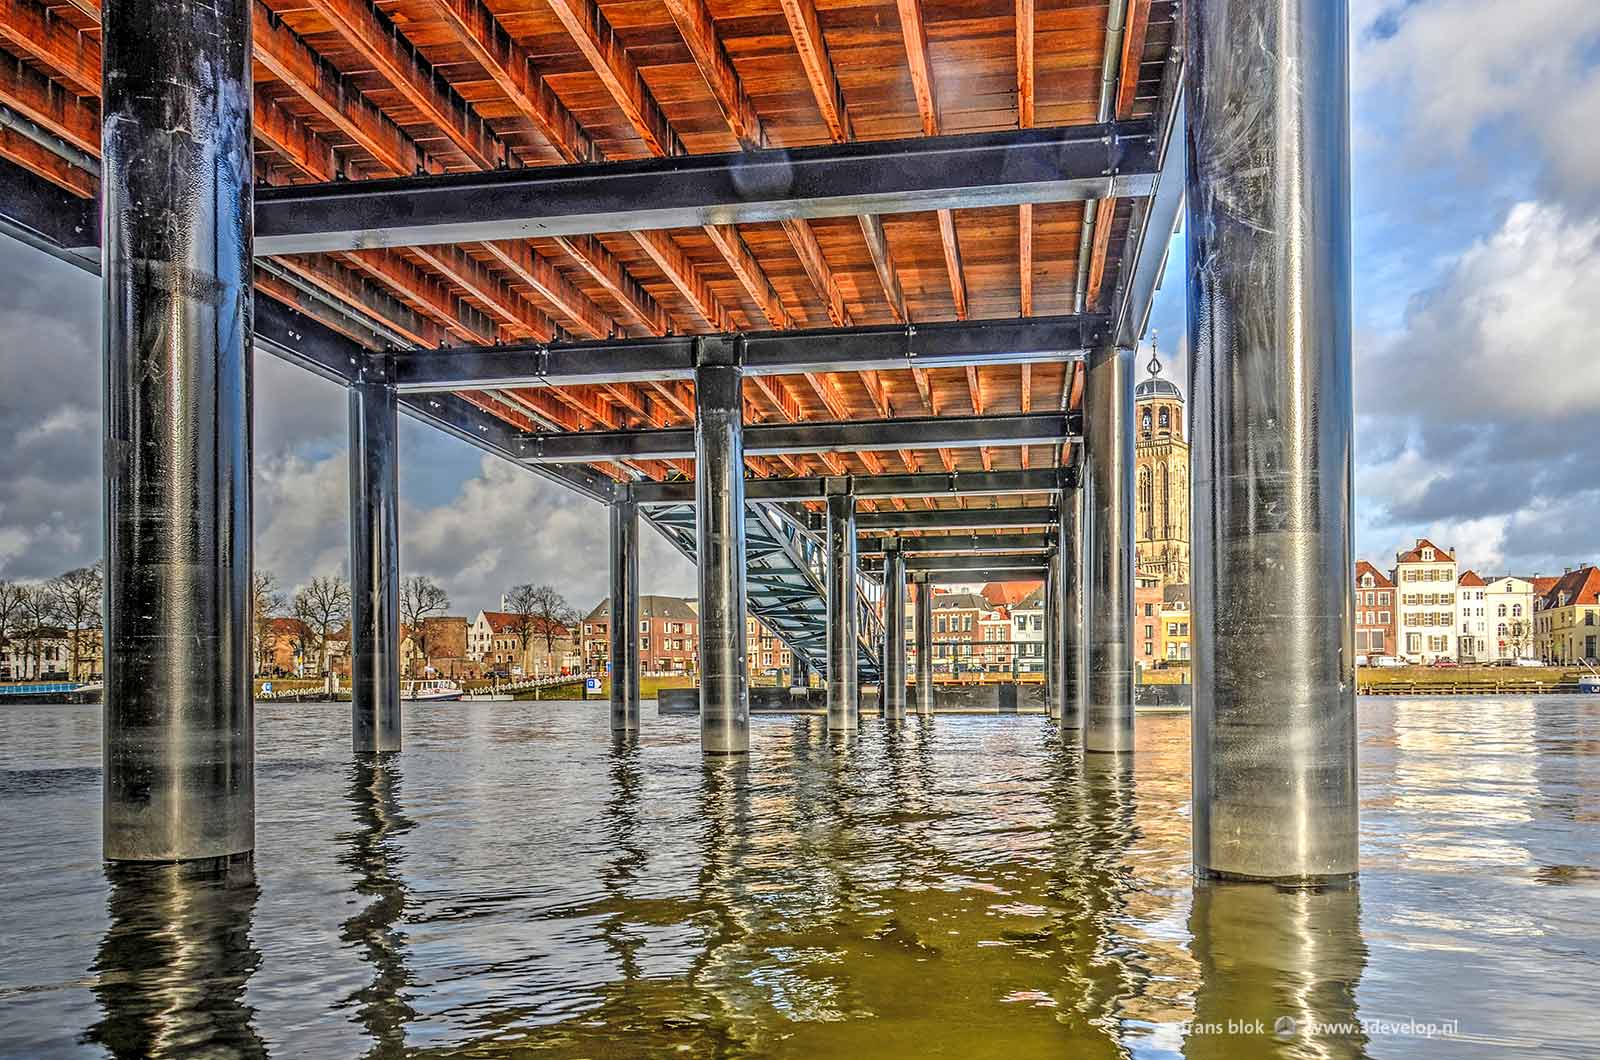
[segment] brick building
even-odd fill
[[[1394,656],[1396,651],[1394,582],[1370,563],[1362,560],[1357,562],[1355,570],[1355,653],[1370,659],[1380,656]]]
[[[641,595],[639,640],[641,672],[655,674],[686,674],[698,672],[698,620],[695,602],[684,598],[655,595]],[[606,599],[583,618],[580,632],[582,657],[585,671],[602,672],[609,658],[610,601]]]

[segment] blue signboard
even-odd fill
[[[601,689],[601,679],[597,677],[590,677],[586,679],[586,692],[591,693],[598,693]]]

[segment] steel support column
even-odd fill
[[[1086,666],[1087,661],[1084,598],[1083,496],[1080,490],[1063,495],[1059,521],[1056,527],[1058,566],[1054,600],[1056,611],[1055,643],[1057,650],[1057,664],[1052,676],[1060,690],[1059,718],[1064,730],[1080,731],[1084,728],[1087,689]]]
[[[1106,346],[1094,351],[1089,358],[1085,396],[1087,411],[1085,452],[1088,465],[1085,486],[1087,564],[1089,579],[1087,599],[1088,625],[1087,693],[1084,732],[1084,749],[1097,752],[1132,752],[1134,731],[1132,645],[1133,577],[1134,566],[1132,504],[1134,457],[1132,350]]]
[[[927,574],[913,574],[912,581],[915,586],[914,613],[914,639],[916,655],[916,708],[919,715],[927,716],[932,714],[934,701],[933,675],[932,612],[932,586]]]
[[[106,591],[103,827],[105,856],[110,860],[175,861],[226,858],[254,847],[253,704],[251,682],[252,223],[251,16],[247,0],[123,0],[106,6],[103,30],[104,384]]]
[[[622,483],[610,503],[610,620],[608,628],[609,644],[611,729],[616,732],[635,731],[640,728],[640,610],[638,572],[638,505],[630,487]]]
[[[353,382],[348,388],[350,431],[348,490],[350,506],[352,743],[355,753],[400,751],[402,736],[399,633],[398,426],[397,394],[382,378]]]
[[[827,535],[826,588],[827,594],[828,720],[830,731],[854,731],[859,724],[855,501],[846,479],[830,484],[827,500]]]
[[[703,751],[714,754],[747,753],[749,744],[749,701],[746,648],[746,581],[742,373],[735,343],[702,339],[695,346],[695,442],[697,502],[696,517],[699,590],[700,719]]]
[[[891,719],[903,719],[906,713],[907,687],[905,637],[906,566],[896,539],[893,545],[886,549],[883,579],[884,590],[882,662],[882,677],[880,695],[883,717]]]
[[[1351,578],[1352,414],[1347,4],[1341,0],[1203,0],[1187,5],[1189,313],[1193,450],[1194,858],[1202,875],[1315,883],[1352,878],[1359,864]]]

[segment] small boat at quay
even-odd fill
[[[459,701],[463,695],[463,690],[455,681],[447,679],[433,679],[429,680],[409,680],[403,683],[401,697],[402,701],[425,702],[442,702]]]

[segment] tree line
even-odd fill
[[[103,568],[98,561],[91,566],[72,569],[42,582],[29,583],[0,579],[0,645],[10,646],[24,673],[12,675],[40,677],[48,672],[46,664],[66,663],[68,680],[80,680],[92,676],[89,665],[99,657],[102,638]],[[49,658],[57,641],[66,640],[67,660]]]

